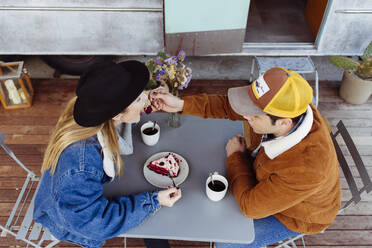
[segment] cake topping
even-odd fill
[[[169,154],[156,160],[150,162],[147,167],[151,170],[159,174],[164,175],[168,175],[170,171],[171,173],[174,177],[178,176],[180,169],[179,163],[180,161],[174,154],[170,153]]]

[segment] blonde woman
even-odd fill
[[[148,96],[142,92],[149,79],[149,74],[145,65],[137,61],[126,61],[119,64],[112,63],[97,65],[92,68],[80,78],[76,92],[77,96],[70,100],[59,119],[46,150],[41,170],[43,175],[35,200],[34,219],[48,229],[59,240],[72,242],[85,247],[101,247],[105,240],[118,235],[138,225],[155,212],[162,206],[172,207],[175,202],[181,197],[181,190],[173,188],[157,192],[147,192],[112,198],[108,199],[103,196],[103,184],[122,173],[123,164],[120,154],[116,126],[123,123],[134,123],[140,121],[140,115]]]

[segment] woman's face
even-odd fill
[[[145,104],[148,99],[148,95],[146,93],[142,92],[137,98],[137,99],[132,102],[125,110],[113,118],[116,121],[122,123],[136,123],[140,121],[140,116]]]

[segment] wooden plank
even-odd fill
[[[342,110],[355,111],[353,110],[362,111],[370,111],[371,109],[371,104],[354,105],[352,104],[340,104],[337,102],[319,102],[318,106],[318,110],[322,113],[326,112],[330,110]]]
[[[6,203],[7,202],[11,203],[15,203],[20,192],[21,188],[17,189],[19,190],[13,189],[0,189],[0,202]],[[35,191],[35,187],[33,190],[31,190],[30,194],[33,195]],[[28,197],[27,202],[29,202],[31,201],[30,197]],[[28,188],[27,191],[25,192],[28,192]]]
[[[372,206],[371,202],[363,201],[362,201],[357,204],[358,205],[353,206],[346,210],[342,213],[339,215],[366,215],[371,216],[372,214]]]
[[[15,201],[15,200],[12,202],[0,202],[0,216],[3,217],[9,217],[11,213],[12,208],[14,207]],[[28,206],[28,203],[26,203],[24,208],[21,214],[21,216],[25,216],[24,215]],[[17,213],[18,215],[18,212]]]
[[[8,111],[0,114],[5,118],[10,117],[12,116],[17,117],[20,119],[24,117],[25,116],[46,116],[46,115],[50,118],[57,119],[60,115],[65,107],[65,102],[70,99],[68,98],[61,103],[54,104],[56,103],[54,103],[40,104],[42,106],[36,106],[39,105],[39,104],[34,104],[36,105],[32,108],[28,108],[18,109],[12,110],[13,112]]]
[[[326,245],[330,246],[331,245],[335,246],[342,245],[350,245],[348,246],[361,245],[372,246],[372,231],[368,230],[359,230],[355,231],[353,230],[349,231],[341,230],[343,231],[331,230],[326,230],[325,233],[310,235],[305,236],[305,241],[307,245]]]
[[[331,226],[326,229],[328,230],[372,230],[372,216],[344,216],[338,215],[340,216],[337,216],[334,222]]]
[[[1,177],[0,180],[0,190],[6,189],[10,189],[14,190],[22,188],[23,184],[26,179],[26,177],[18,177],[20,178],[12,177]]]
[[[46,145],[34,144],[7,144],[8,147],[13,151],[16,156],[23,155],[43,155],[46,148]],[[6,152],[2,149],[0,149],[0,156],[6,155],[7,156],[8,156]]]
[[[2,175],[4,177],[23,177],[27,176],[27,174],[25,170],[19,166],[17,165],[13,165],[15,166],[0,166],[0,175]],[[41,165],[33,166],[26,165],[28,169],[29,169],[35,173],[39,176],[41,176],[40,169],[41,169]]]
[[[9,135],[17,134],[32,135],[50,135],[52,131],[54,128],[54,126],[35,126],[15,125],[11,125],[13,126],[5,125],[0,125],[0,130],[5,136],[6,137]]]
[[[343,178],[340,178],[340,182],[342,190],[348,190],[349,188],[349,187],[345,178],[341,177]],[[363,183],[361,179],[362,178],[355,178],[355,180],[356,184],[359,189],[363,187]]]
[[[30,166],[41,165],[43,159],[43,155],[41,154],[26,154],[28,155],[22,154],[16,154],[17,158],[23,163],[27,166]],[[14,165],[18,165],[17,164],[10,156],[6,154],[7,155],[0,155],[0,166]]]
[[[347,201],[351,199],[352,197],[352,196],[351,192],[347,189],[348,190],[344,189],[346,190],[342,190],[342,194],[341,199],[343,201]],[[365,192],[361,194],[362,201],[366,201],[371,202],[372,205],[372,193],[366,194]]]
[[[6,118],[0,118],[0,125],[9,125],[9,126],[13,125],[17,125],[21,123],[26,126],[28,125],[33,126],[55,126],[57,122],[57,118],[51,118],[47,116],[41,116],[36,118],[32,116],[22,116],[22,118],[14,116],[9,116]],[[2,116],[1,112],[0,116]]]
[[[356,118],[366,120],[371,120],[371,118],[372,110],[367,111],[359,110],[352,111],[344,110],[329,110],[325,112],[322,112],[323,115],[328,118],[338,118],[342,117],[343,121],[345,119],[354,119]]]
[[[36,89],[43,89],[47,91],[57,91],[61,89],[69,87],[73,87],[72,91],[74,90],[77,84],[78,80],[76,79],[57,78],[45,79],[39,79],[33,78],[32,81],[35,90]]]
[[[363,145],[363,146],[356,144],[358,151],[361,156],[370,155],[371,155],[372,147],[371,145]],[[345,147],[347,146],[340,146],[341,149],[344,154],[347,154],[348,152],[347,148]]]
[[[49,134],[45,135],[34,135],[12,134],[14,135],[10,135],[6,136],[5,141],[6,144],[36,144],[47,145],[49,141],[50,136]]]
[[[358,150],[359,150],[359,147],[366,146],[372,149],[372,137],[362,135],[364,136],[352,136],[352,139]],[[339,145],[342,146],[346,146],[346,144],[342,138],[341,136],[337,136],[336,139]]]
[[[354,139],[354,137],[372,136],[372,124],[371,122],[371,127],[351,127],[347,128],[348,131],[352,138]],[[333,130],[335,130],[335,126],[332,126]]]
[[[362,157],[363,163],[364,163],[366,167],[368,167],[372,166],[372,157],[371,155],[366,153],[365,155],[361,155]],[[349,155],[345,155],[345,157],[349,165],[354,163],[351,156]]]
[[[350,166],[350,169],[353,176],[357,178],[360,178],[357,168],[354,166]],[[371,178],[372,172],[372,167],[366,167],[367,172],[370,176]],[[344,178],[344,176],[342,171],[340,168],[340,178]]]
[[[329,92],[325,92],[320,90],[319,93],[319,101],[321,102],[330,103],[334,103],[345,104],[345,101],[342,99],[338,97],[338,93]]]
[[[169,245],[170,243],[171,247],[176,246],[176,247],[181,246],[186,246],[184,245],[193,246],[207,246],[207,244],[209,248],[209,242],[190,241],[174,240],[169,240]]]
[[[320,99],[319,97],[320,102],[338,102],[347,105],[352,105],[347,103],[341,98],[340,99],[338,89],[339,88],[330,86],[331,87],[320,87],[319,89],[319,93]],[[369,99],[366,103],[366,104],[370,104],[372,101],[370,100]]]
[[[358,118],[350,119],[344,118],[343,116],[340,116],[336,117],[327,117],[328,121],[329,121],[331,126],[336,126],[341,119],[347,128],[352,127],[358,128],[360,127],[364,128],[365,127],[371,128],[372,126],[371,120],[369,119],[362,119]]]

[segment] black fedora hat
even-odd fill
[[[149,80],[149,72],[147,68],[143,63],[133,60],[121,62],[117,64],[112,62],[97,64],[88,69],[80,78],[76,91],[77,99],[74,108],[74,120],[80,125],[86,127],[90,127],[99,125],[112,118],[121,112],[133,102],[140,94],[144,89]]]

